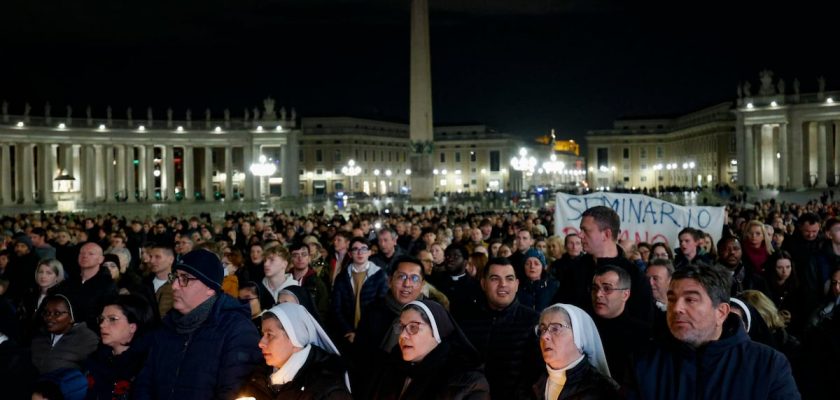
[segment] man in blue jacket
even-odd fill
[[[163,328],[151,338],[151,350],[145,366],[135,383],[134,399],[236,399],[238,390],[256,366],[264,363],[258,346],[259,334],[250,319],[250,308],[222,292],[221,285],[224,274],[222,265],[217,255],[205,249],[198,249],[185,254],[173,267],[174,271],[170,276],[174,301],[173,307],[163,320]]]
[[[691,264],[674,273],[667,295],[667,323],[670,334],[659,343],[654,343],[649,351],[635,362],[635,382],[629,382],[632,394],[641,399],[799,399],[800,395],[793,378],[789,362],[784,355],[767,346],[750,340],[737,316],[730,313],[729,304],[730,273],[719,266],[699,266]]]

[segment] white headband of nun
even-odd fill
[[[73,309],[72,305],[70,301],[65,295],[61,294],[57,294],[54,296],[60,298],[65,301],[68,308],[69,314],[72,322],[76,322],[73,311]]]
[[[729,302],[733,302],[741,308],[744,315],[743,318],[745,322],[745,327],[747,334],[750,330],[751,324],[751,314],[746,304],[741,300],[735,297],[731,297]]]
[[[425,313],[429,319],[432,329],[433,335],[437,343],[441,343],[442,341],[438,330],[436,321],[430,309],[426,305],[419,301],[413,301],[405,305],[403,309],[409,305],[414,305],[420,307]]]

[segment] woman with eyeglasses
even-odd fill
[[[33,364],[41,374],[47,373],[61,369],[71,369],[80,370],[87,357],[96,350],[98,339],[95,333],[89,329],[85,323],[76,321],[73,308],[69,299],[63,295],[48,295],[44,300],[40,311],[44,324],[44,329],[34,336],[31,346]]]
[[[88,392],[86,399],[95,400],[128,399],[132,383],[143,368],[148,351],[148,344],[142,339],[153,318],[153,312],[148,302],[138,295],[120,295],[107,300],[98,318],[100,330],[101,343],[97,351],[90,356],[85,364],[87,368]]]
[[[490,399],[489,386],[483,372],[483,366],[479,355],[448,312],[436,302],[424,299],[410,302],[404,306],[398,321],[393,325],[394,332],[398,334],[398,345],[393,348],[387,362],[381,364],[374,373],[365,398],[370,399],[399,399],[403,400],[420,399]]]
[[[620,399],[617,383],[611,378],[605,355],[598,331],[591,317],[581,309],[572,305],[557,303],[542,311],[539,324],[535,328],[546,367],[546,371],[533,387],[533,398],[541,400],[572,399]]]
[[[264,357],[266,365],[256,370],[240,391],[240,398],[251,397],[258,400],[267,399],[350,399],[349,382],[344,364],[337,348],[318,323],[303,306],[290,302],[276,304],[262,315],[262,337],[258,344]]]

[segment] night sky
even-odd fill
[[[131,105],[135,116],[145,116],[145,108],[153,105],[157,118],[165,119],[165,109],[171,105],[181,119],[187,106],[201,119],[207,106],[219,117],[227,106],[235,119],[270,95],[281,105],[295,106],[300,116],[359,116],[407,122],[409,93],[409,11],[407,0],[360,0],[116,1],[15,1],[0,5],[0,47],[0,98],[9,101],[11,113],[21,113],[24,100],[33,104],[33,114],[41,114],[45,100],[51,102],[54,116],[64,115],[65,104],[71,104],[77,117],[89,103],[100,116],[110,103],[119,119]],[[609,128],[615,119],[625,116],[657,116],[684,113],[735,98],[737,82],[749,79],[757,92],[759,71],[767,67],[785,79],[790,92],[794,76],[799,78],[803,92],[816,91],[816,78],[824,74],[829,90],[840,89],[836,14],[824,8],[809,8],[798,2],[783,9],[768,9],[768,3],[677,2],[680,8],[652,2],[641,8],[608,1],[430,0],[434,122],[438,124],[481,122],[501,131],[532,138],[555,128],[560,138],[582,139],[587,130]]]

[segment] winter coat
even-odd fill
[[[534,326],[538,323],[539,313],[522,305],[515,301],[502,311],[491,310],[485,303],[471,315],[465,316],[458,322],[470,342],[484,358],[485,368],[485,375],[492,388],[491,394],[494,399],[506,399],[527,397],[539,374],[540,369],[544,366],[538,341],[534,333]]]
[[[546,399],[545,392],[548,376],[545,370],[533,387],[533,400],[591,400],[618,399],[622,398],[618,391],[619,385],[611,378],[603,375],[591,366],[588,358],[584,358],[578,365],[566,371],[566,381],[557,399]]]
[[[737,315],[730,314],[724,322],[723,331],[719,339],[695,348],[669,335],[662,343],[653,345],[647,353],[636,360],[634,374],[636,389],[630,398],[654,399],[799,399],[800,395],[792,375],[790,364],[784,355],[768,346],[750,340]]]
[[[148,352],[148,347],[136,339],[127,350],[118,355],[112,354],[112,348],[102,345],[91,355],[85,363],[87,371],[88,386],[87,400],[100,400],[127,399],[136,378],[144,366]]]
[[[248,381],[238,393],[240,397],[253,397],[258,400],[283,399],[290,399],[313,400],[318,399],[333,400],[352,399],[345,383],[345,369],[341,360],[338,356],[328,353],[320,348],[313,345],[305,362],[292,381],[282,385],[272,385],[270,378],[273,368],[268,366],[259,367],[251,376]]]
[[[489,393],[490,388],[481,370],[480,363],[465,356],[459,351],[459,347],[444,340],[419,362],[403,362],[399,347],[395,347],[387,362],[381,364],[373,374],[372,383],[365,396],[358,397],[371,400],[424,400],[428,399],[445,400],[481,400],[490,398]],[[403,390],[407,378],[411,378],[409,385]]]
[[[356,299],[352,279],[352,265],[342,270],[336,278],[333,289],[332,296],[331,309],[339,336],[355,331],[354,320]],[[377,299],[385,296],[389,289],[388,280],[385,270],[368,260],[368,268],[367,275],[360,292],[361,309],[363,314],[366,307]]]
[[[551,305],[554,298],[560,285],[559,281],[544,272],[543,277],[536,281],[525,280],[520,282],[520,286],[517,294],[517,298],[522,305],[539,312]]]
[[[196,330],[189,334],[176,333],[174,314],[178,310],[171,310],[163,320],[163,328],[152,335],[150,344],[151,348],[148,359],[136,382],[134,394],[136,399],[223,399],[236,398],[237,391],[257,366],[263,364],[264,360],[258,347],[259,335],[250,318],[250,309],[228,295],[219,294],[207,318]]]
[[[31,344],[32,362],[41,374],[64,368],[81,369],[84,361],[96,350],[99,339],[84,323],[77,323],[71,327],[69,331],[62,336],[55,345],[51,345],[51,334],[45,331],[41,332],[34,337]]]

